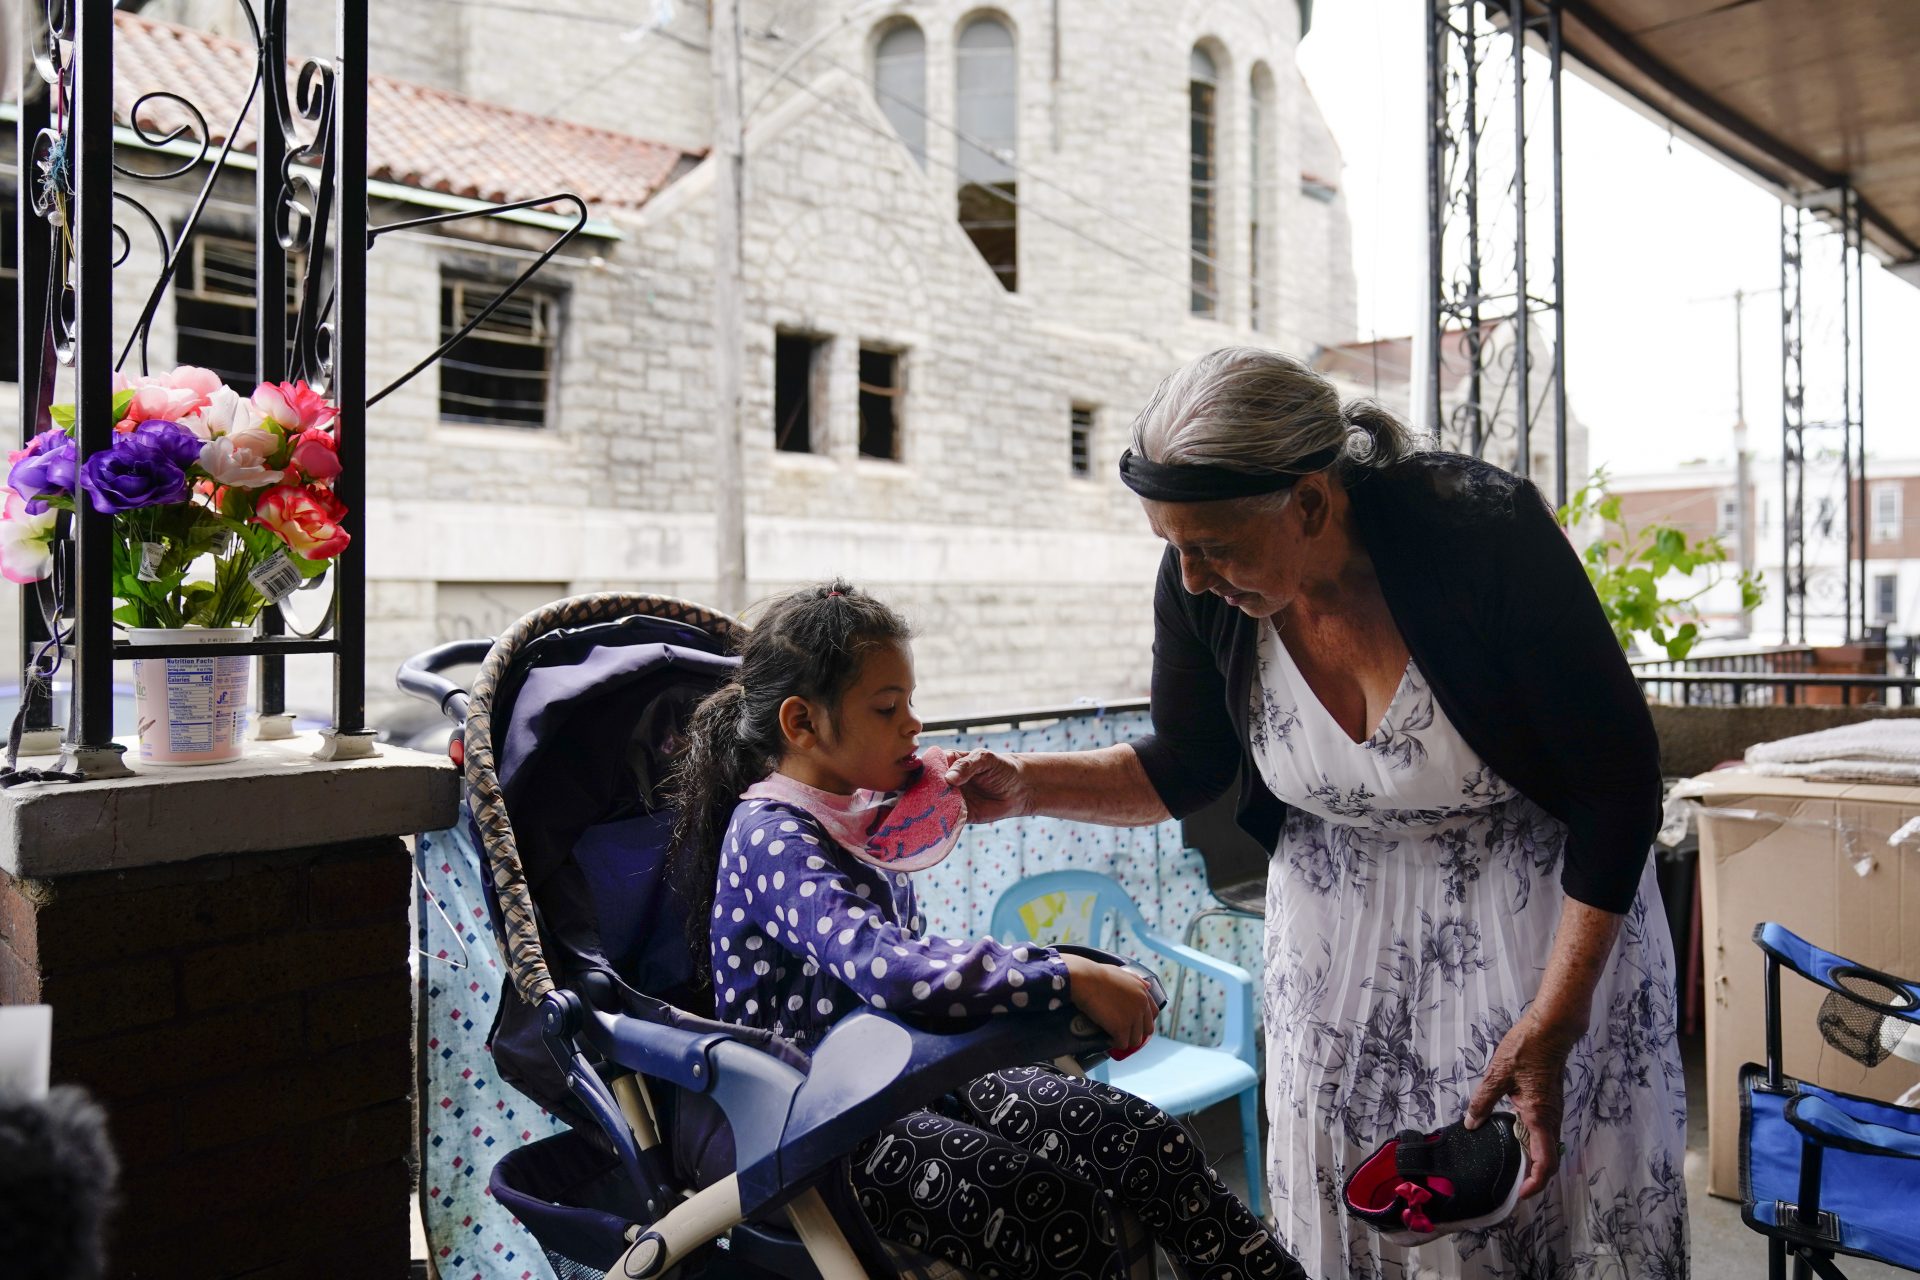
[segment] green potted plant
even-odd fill
[[[1738,582],[1743,612],[1754,610],[1765,597],[1761,575],[1728,569],[1728,550],[1718,537],[1693,538],[1676,525],[1654,522],[1629,531],[1623,523],[1621,498],[1609,492],[1607,471],[1600,468],[1558,513],[1558,522],[1571,533],[1598,520],[1601,532],[1582,552],[1585,569],[1623,650],[1630,650],[1635,633],[1644,633],[1674,661],[1684,660],[1700,637],[1703,622],[1696,602],[1731,576]],[[1673,595],[1676,576],[1685,582]]]

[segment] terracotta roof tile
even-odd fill
[[[369,168],[372,178],[479,200],[507,202],[569,190],[595,205],[638,207],[669,183],[688,154],[665,144],[522,112],[447,92],[376,75],[369,78]],[[137,105],[140,126],[155,139],[193,121],[175,101],[147,96],[164,91],[184,96],[205,114],[213,147],[220,147],[240,110],[256,58],[251,48],[223,37],[121,12],[117,21],[115,94],[117,117],[130,124]],[[236,148],[250,152],[256,135],[251,117],[238,126]],[[298,64],[289,64],[289,95],[296,93]]]

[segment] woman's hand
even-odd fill
[[[947,783],[962,790],[971,823],[989,823],[1012,817],[1026,816],[1034,812],[1032,790],[1026,778],[1023,764],[1019,757],[985,750],[974,750],[954,761],[945,776]]]
[[[1158,1011],[1155,1000],[1144,979],[1124,966],[1106,964],[1076,955],[1062,956],[1068,972],[1069,996],[1073,1003],[1109,1035],[1115,1056],[1128,1055],[1142,1045],[1152,1035]]]
[[[1475,1129],[1493,1112],[1501,1098],[1511,1098],[1513,1110],[1523,1123],[1530,1170],[1519,1192],[1523,1199],[1541,1192],[1559,1165],[1566,1061],[1580,1033],[1540,1025],[1530,1012],[1512,1027],[1500,1043],[1467,1110],[1466,1128]]]

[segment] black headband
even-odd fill
[[[1152,462],[1129,449],[1121,455],[1120,470],[1122,481],[1137,495],[1148,500],[1175,503],[1206,502],[1269,495],[1289,491],[1305,475],[1323,471],[1340,457],[1342,446],[1332,446],[1299,460],[1297,472],[1252,472],[1205,464],[1166,464]]]

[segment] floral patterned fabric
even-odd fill
[[[1313,1276],[1353,1278],[1681,1277],[1688,1269],[1683,1161],[1686,1105],[1677,1033],[1672,947],[1649,864],[1612,960],[1596,991],[1592,1024],[1567,1065],[1562,1166],[1548,1187],[1502,1224],[1410,1250],[1389,1246],[1344,1211],[1341,1189],[1356,1164],[1401,1130],[1442,1126],[1461,1116],[1498,1044],[1535,995],[1564,899],[1558,877],[1566,829],[1491,772],[1455,731],[1412,663],[1374,735],[1354,743],[1308,688],[1272,627],[1264,627],[1250,729],[1252,752],[1270,791],[1293,806],[1269,875],[1264,986],[1267,1035],[1268,1179],[1280,1237]]]

